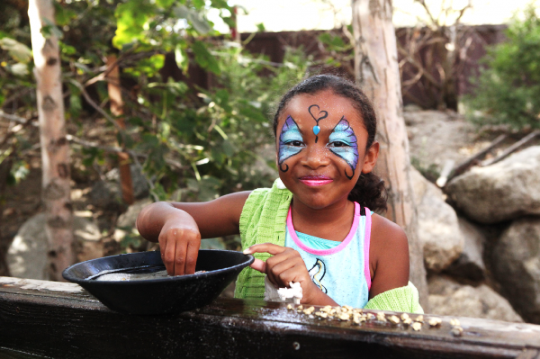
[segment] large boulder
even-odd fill
[[[540,214],[540,146],[533,146],[513,155],[502,161],[487,167],[476,167],[464,174],[453,179],[446,187],[446,192],[459,209],[463,211],[467,216],[475,221],[488,224],[511,220],[528,214]]]
[[[30,218],[21,226],[10,247],[6,256],[11,276],[16,277],[29,279],[48,280],[47,263],[47,237],[45,231],[46,218],[44,213],[40,213]],[[74,217],[74,229],[75,249],[77,253],[77,261],[83,261],[103,256],[103,246],[99,229],[93,222],[81,217]]]
[[[411,172],[414,194],[417,202],[418,222],[418,236],[423,248],[425,265],[430,271],[439,272],[448,267],[453,261],[459,257],[463,250],[464,240],[459,227],[457,216],[453,208],[444,201],[442,191],[428,181],[417,171],[413,169]]]
[[[485,236],[482,231],[473,224],[460,216],[458,219],[460,230],[464,239],[464,246],[463,251],[456,261],[455,261],[444,271],[455,277],[458,277],[474,281],[481,281],[485,279],[485,275],[486,267],[483,259]]]
[[[475,287],[468,285],[462,285],[444,276],[433,276],[428,279],[429,301],[430,308],[432,313],[440,315],[480,318],[513,322],[523,322],[523,320],[514,310],[507,300],[486,285],[482,285]]]
[[[491,265],[495,278],[501,285],[503,293],[525,320],[532,323],[540,324],[540,217],[527,217],[514,221],[502,235],[497,243],[493,245]]]

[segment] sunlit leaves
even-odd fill
[[[5,37],[0,39],[0,47],[8,52],[9,54],[15,61],[26,64],[32,59],[32,53],[30,49],[25,45],[11,38]]]
[[[116,9],[115,15],[117,19],[117,28],[115,37],[113,39],[113,45],[120,49],[125,45],[137,41],[145,41],[145,32],[148,28],[146,26],[152,15],[154,9],[147,0],[131,0],[119,5]]]

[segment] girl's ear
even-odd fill
[[[373,169],[374,168],[378,158],[380,144],[376,141],[374,141],[370,148],[366,151],[366,153],[364,157],[364,162],[362,166],[362,170],[361,172],[365,174],[370,173]]]

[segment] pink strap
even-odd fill
[[[364,269],[366,281],[368,288],[368,292],[371,287],[371,277],[369,263],[370,244],[371,228],[372,219],[371,218],[371,211],[366,207],[364,207],[365,215],[365,225],[364,248]]]
[[[353,238],[359,224],[360,212],[360,205],[355,202],[355,209],[353,223],[349,232],[346,238],[337,246],[333,248],[325,250],[318,250],[308,247],[302,242],[300,240],[297,235],[292,222],[292,217],[291,206],[289,209],[287,219],[287,226],[291,237],[298,247],[307,252],[311,253],[315,255],[327,255],[331,254],[336,253],[344,249]],[[368,288],[372,282],[369,280]],[[368,253],[369,251],[369,243],[368,245]],[[369,265],[368,268],[368,275],[369,273]]]

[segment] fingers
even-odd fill
[[[168,234],[159,237],[160,246],[162,254],[162,259],[169,275],[174,275],[175,269],[176,244],[173,238],[175,237]]]
[[[266,273],[266,262],[259,259],[255,259],[253,263],[249,266],[252,268],[262,273]]]
[[[164,231],[160,234],[159,241],[162,255],[162,259],[169,275],[174,275],[193,274],[195,271],[199,248],[200,246],[200,234],[176,228],[175,228]]]
[[[270,281],[278,287],[288,287],[291,281],[299,281],[309,279],[309,274],[305,265],[299,253],[293,249],[268,243],[265,243],[252,246],[244,251],[245,254],[260,253],[268,253],[274,255],[265,261],[257,259],[251,264],[252,268],[260,272],[265,273]]]
[[[175,256],[173,261],[174,265],[173,275],[181,275],[185,274],[185,269],[187,249],[187,243],[176,241],[176,247]]]
[[[185,266],[185,274],[191,274],[195,273],[197,259],[198,257],[198,253],[200,245],[200,239],[198,242],[194,241],[192,241],[188,242],[186,259]]]
[[[254,245],[248,248],[243,251],[244,254],[263,253],[268,253],[272,255],[276,255],[282,253],[286,250],[287,250],[287,247],[284,247],[277,245],[269,243],[262,243],[264,244],[260,244]]]

